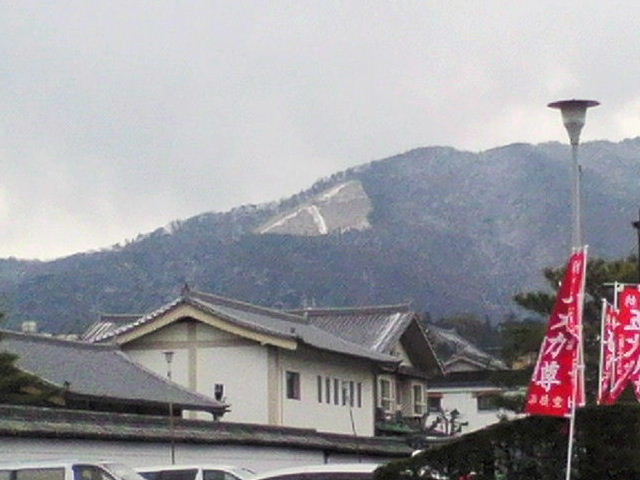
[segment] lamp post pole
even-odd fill
[[[578,150],[580,134],[585,122],[587,108],[598,106],[599,102],[592,100],[574,100],[559,101],[548,104],[550,108],[560,109],[563,123],[568,133],[572,150],[572,229],[571,242],[572,251],[582,247],[581,193],[581,169],[578,159]]]
[[[175,429],[174,421],[173,402],[170,394],[168,403],[169,409],[169,418],[170,440],[170,448],[171,464],[174,465],[175,463],[175,448],[174,427]],[[171,368],[174,352],[172,351],[164,351],[163,354],[164,355],[167,367],[167,377],[171,382],[172,378],[172,372]]]
[[[637,276],[638,284],[640,284],[640,209],[639,211],[639,220],[637,221],[632,222],[632,226],[637,230],[638,237],[637,268]]]

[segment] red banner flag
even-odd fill
[[[640,392],[640,340],[640,286],[635,285],[625,287],[619,299],[619,314],[618,337],[617,345],[618,349],[617,354],[620,372],[618,380],[612,387],[612,396],[616,401],[626,388],[630,382],[634,383],[637,396]]]
[[[617,309],[607,302],[603,306],[604,311],[603,316],[604,325],[603,332],[603,340],[604,351],[602,357],[603,366],[600,381],[598,404],[613,404],[618,399],[612,397],[612,389],[616,382],[620,373],[620,363],[617,354],[618,348],[617,339],[618,341],[619,313]]]
[[[582,366],[582,313],[587,257],[586,250],[581,250],[571,255],[549,322],[547,332],[542,344],[530,386],[525,411],[530,414],[570,417],[574,401],[576,406],[584,406],[584,374]]]

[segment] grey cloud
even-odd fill
[[[1,6],[0,123],[0,256],[50,257],[111,244],[166,223],[205,211],[278,199],[308,186],[317,178],[354,165],[424,145],[438,144],[477,150],[517,141],[566,140],[556,114],[545,109],[546,102],[566,97],[595,97],[603,102],[585,130],[585,139],[633,136],[639,122],[633,109],[640,101],[636,27],[640,6],[622,7],[600,2],[441,2],[241,1],[199,2],[103,2],[7,3]]]

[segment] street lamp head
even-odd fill
[[[598,101],[590,100],[579,100],[574,99],[570,100],[559,101],[548,104],[548,107],[553,108],[560,109],[562,116],[563,123],[569,135],[570,141],[572,145],[578,145],[581,131],[585,123],[586,113],[587,108],[594,107],[600,104]]]
[[[164,351],[162,352],[165,358],[166,363],[169,365],[171,364],[173,359],[174,353],[173,351]]]

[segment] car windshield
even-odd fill
[[[123,464],[115,463],[106,463],[102,466],[119,479],[126,480],[146,480],[142,476],[129,467]]]
[[[245,468],[234,468],[234,469],[230,471],[236,476],[239,478],[243,480],[248,480],[254,476],[255,472],[249,469]]]

